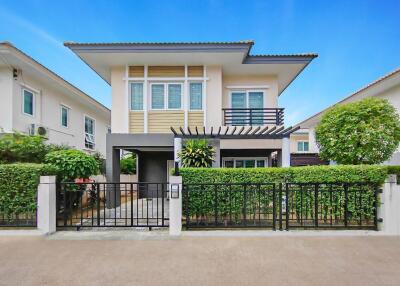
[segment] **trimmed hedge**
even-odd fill
[[[245,201],[243,186],[238,185],[225,187],[224,183],[346,183],[371,183],[371,186],[367,186],[362,194],[362,206],[358,202],[360,198],[353,192],[358,187],[350,187],[348,198],[348,219],[356,218],[361,215],[366,219],[372,220],[374,213],[374,196],[373,185],[382,184],[387,176],[388,168],[384,166],[359,165],[355,166],[341,165],[339,166],[315,166],[280,168],[255,168],[251,169],[237,168],[181,168],[180,172],[184,184],[211,183],[222,183],[217,189],[212,186],[190,186],[190,198],[183,200],[183,209],[196,223],[205,223],[205,221],[213,221],[216,209],[222,221],[228,214],[233,217],[234,223],[239,223],[243,217],[243,210],[247,209],[247,217],[255,216],[255,208],[259,208],[264,213],[271,209],[273,197],[271,192],[259,192],[256,186],[247,186],[247,197]],[[343,187],[332,187],[337,191],[331,198],[328,191],[329,187],[321,186],[318,200],[322,217],[333,215],[337,218],[344,217],[344,211],[343,207],[344,197]],[[312,207],[314,203],[313,192],[310,192],[310,187],[305,187],[304,191],[294,190],[289,194],[298,220],[300,213],[311,219],[314,215]],[[261,189],[271,188],[265,185]]]
[[[388,173],[388,166],[368,165],[359,165],[355,166],[349,165],[340,165],[336,166],[313,166],[299,167],[277,168],[254,168],[250,169],[240,168],[181,168],[180,173],[183,179],[183,183],[189,184],[192,183],[280,183],[286,182],[297,183],[333,183],[337,182],[350,183],[368,182],[373,183],[383,183]]]
[[[55,175],[56,171],[54,167],[46,164],[20,163],[14,164],[0,164],[0,214],[7,216],[22,214],[30,214],[36,212],[37,202],[37,188],[40,180],[40,176],[45,175]]]

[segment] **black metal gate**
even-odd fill
[[[119,228],[123,227],[138,228],[143,228],[166,227],[169,225],[168,188],[168,183],[132,183],[60,183],[57,187],[57,228],[62,229],[75,228],[78,230],[82,228]]]
[[[241,183],[237,184],[216,183],[212,184],[183,184],[183,206],[184,224],[187,229],[204,228],[258,228],[286,230],[295,228],[302,229],[312,228],[317,229],[366,229],[377,230],[377,214],[379,186],[369,183],[280,183]]]

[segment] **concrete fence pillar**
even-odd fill
[[[179,138],[175,137],[174,140],[174,161],[177,162],[178,162],[179,168],[181,165],[181,161],[178,155],[181,151],[182,149],[182,138]]]
[[[56,176],[40,176],[40,183],[38,187],[37,206],[37,226],[39,230],[46,234],[50,234],[56,231]]]
[[[380,200],[381,204],[378,210],[378,218],[382,218],[382,223],[379,224],[378,229],[382,231],[386,234],[395,235],[400,235],[400,187],[397,183],[397,175],[389,175],[385,182],[383,186],[383,191],[380,196]]]
[[[173,236],[180,236],[182,229],[182,176],[169,176],[169,189],[170,193],[169,198],[170,198],[169,203],[169,234]]]
[[[282,140],[282,167],[290,167],[290,138],[288,137],[284,137]]]

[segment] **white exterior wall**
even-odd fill
[[[22,71],[23,77],[19,76],[17,81],[12,79],[12,73],[10,70],[9,75],[9,81],[11,81],[12,89],[3,89],[3,85],[1,85],[2,102],[1,107],[12,111],[12,129],[21,132],[28,133],[31,124],[40,125],[48,128],[48,143],[63,144],[82,150],[86,150],[84,144],[84,116],[87,115],[95,120],[95,151],[99,151],[104,157],[106,153],[106,137],[107,131],[110,126],[110,117],[100,113],[96,107],[85,102],[79,96],[71,92],[63,93],[54,87],[52,87],[50,82],[38,81],[29,76]],[[23,100],[22,93],[22,88],[27,88],[35,93],[35,101],[34,116],[24,114],[22,110],[22,104]],[[61,104],[69,108],[69,125],[67,129],[61,125]],[[3,96],[7,98],[8,96],[12,99],[12,103],[3,101]],[[1,118],[1,126],[3,123],[3,114]]]
[[[2,128],[6,132],[11,132],[13,127],[12,121],[13,117],[12,112],[12,90],[13,86],[12,71],[8,68],[0,67],[0,98],[1,102],[0,107],[0,132]]]
[[[127,98],[128,96],[124,81],[125,73],[125,67],[120,66],[111,68],[111,76],[112,98],[111,125],[112,131],[114,133],[129,133],[129,121],[128,114],[129,106],[127,106]]]

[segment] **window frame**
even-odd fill
[[[237,168],[236,165],[236,161],[240,161],[253,160],[254,162],[255,163],[253,168],[268,168],[268,158],[264,157],[223,157],[222,160],[222,164],[225,169],[225,162],[228,161],[233,161],[233,167],[231,168]],[[257,167],[257,161],[264,161],[264,167]],[[245,168],[244,166],[243,168]]]
[[[143,111],[144,109],[144,96],[145,98],[144,90],[145,92],[144,85],[145,83],[141,81],[129,81],[129,90],[128,95],[129,103],[129,110],[132,111]],[[132,109],[132,84],[142,84],[142,109]]]
[[[189,81],[188,84],[188,110],[191,111],[204,111],[203,101],[204,97],[204,85],[202,81]],[[191,106],[191,90],[190,85],[194,83],[195,84],[201,84],[201,108],[199,109],[192,109]]]
[[[298,140],[297,142],[296,140],[297,146],[297,152],[305,152],[303,153],[309,152],[310,147],[309,145],[309,141],[303,140]],[[305,149],[304,147],[304,143],[308,143],[308,147],[307,149],[309,150],[304,150]],[[302,148],[303,150],[299,150],[299,143],[301,143],[303,147]]]
[[[61,127],[66,128],[68,129],[70,126],[70,112],[71,108],[63,104],[60,104],[60,123]],[[64,126],[63,123],[63,117],[62,119],[63,114],[62,113],[63,109],[66,109],[67,111],[67,126]]]
[[[150,90],[149,94],[150,100],[150,106],[149,110],[159,111],[172,110],[183,110],[183,103],[184,87],[182,82],[153,82],[151,83],[150,84]],[[180,108],[168,108],[168,101],[169,91],[168,86],[171,85],[180,85],[181,87],[180,104]],[[163,85],[164,87],[164,101],[163,108],[153,108],[152,85]]]
[[[265,90],[255,89],[231,89],[229,92],[229,108],[233,108],[232,105],[232,94],[235,93],[245,93],[246,95],[246,107],[242,107],[245,108],[250,109],[249,104],[249,94],[254,92],[255,93],[262,93],[263,97],[263,106],[259,108],[266,108],[266,94]]]
[[[22,90],[22,105],[21,103],[22,110],[22,114],[23,114],[30,117],[35,117],[36,113],[36,92],[35,92],[32,90],[25,87],[24,87],[20,90]],[[26,91],[32,94],[32,114],[28,113],[25,112],[25,91]]]
[[[96,120],[92,117],[85,114],[84,117],[84,143],[85,149],[91,150],[95,150],[96,144]],[[86,130],[86,118],[87,118],[93,121],[93,134],[87,133]],[[86,143],[86,136],[88,135],[92,135],[93,139],[93,142],[89,142],[94,146],[92,148],[87,146]]]

